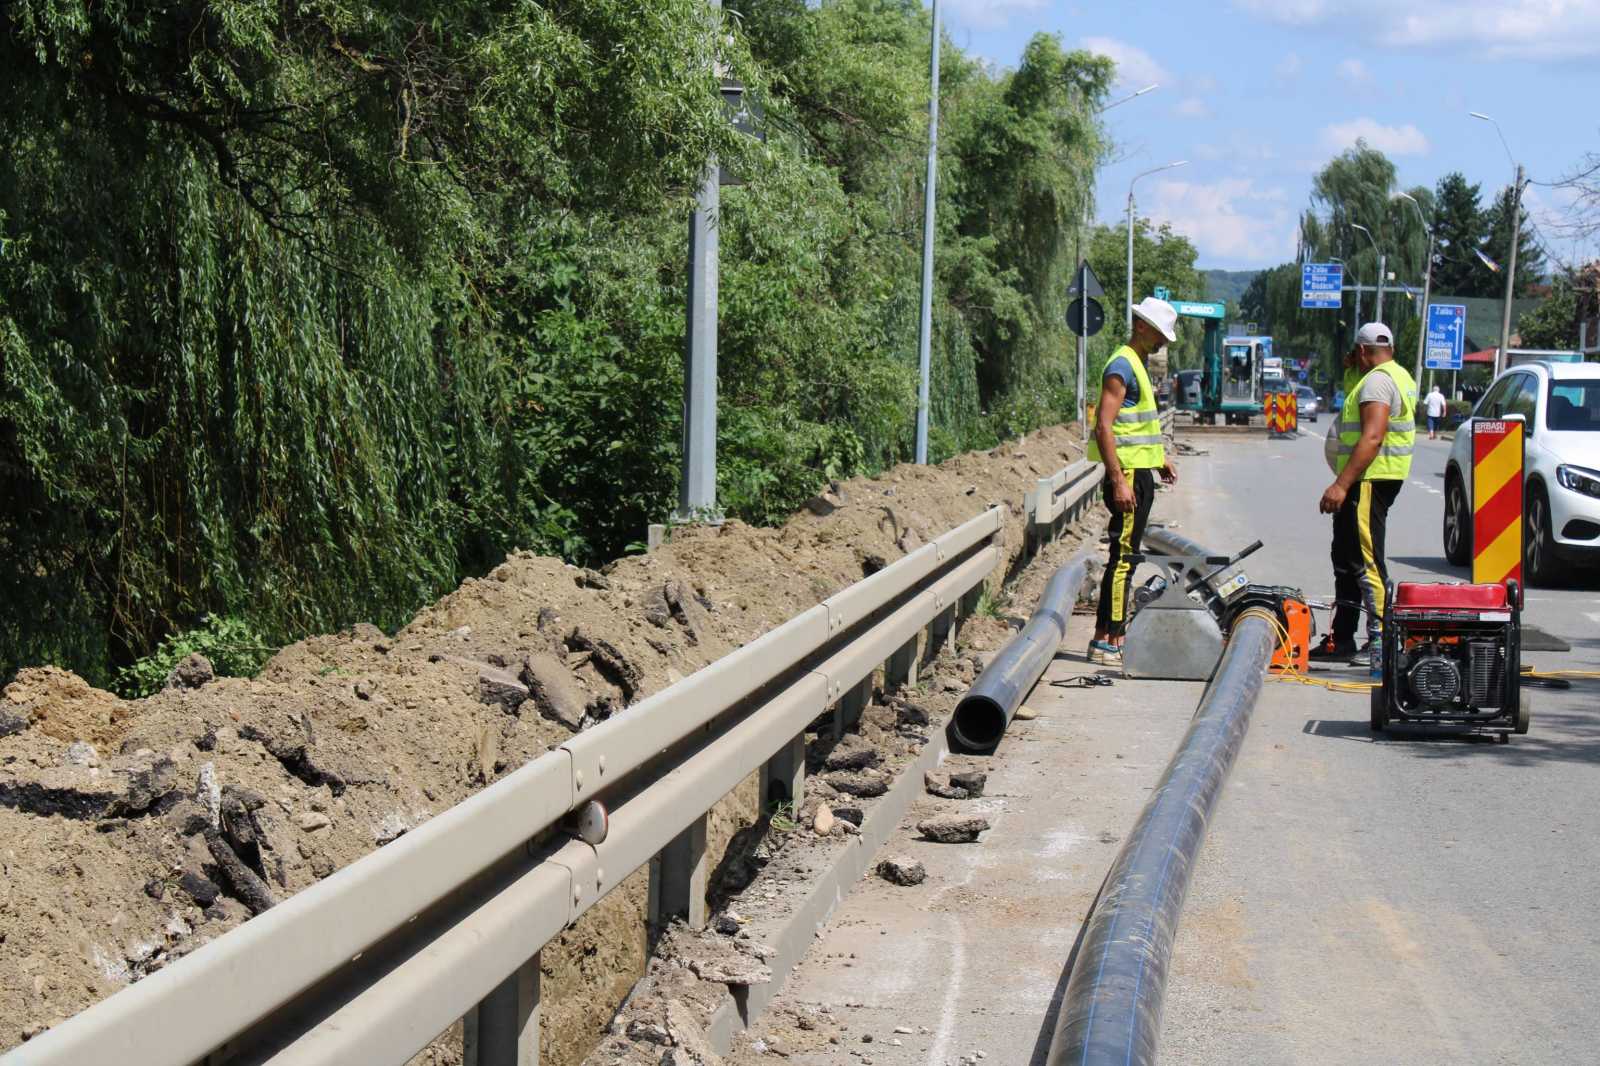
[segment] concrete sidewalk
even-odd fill
[[[1011,1065],[1041,1061],[1050,1036],[1041,1026],[1053,1015],[1066,960],[1117,848],[1186,729],[1203,686],[1187,683],[1116,681],[1112,688],[1063,689],[1047,682],[1103,672],[1082,660],[1091,625],[1075,617],[1066,643],[1028,703],[1041,714],[1032,722],[1014,722],[997,755],[989,758],[953,757],[949,764],[986,769],[990,777],[983,799],[947,801],[924,797],[882,853],[920,859],[929,873],[923,885],[904,889],[870,876],[851,891],[768,1015],[745,1040],[782,1038],[783,1016],[827,1006],[846,1027],[839,1044],[808,1050],[786,1047],[790,1062],[819,1066],[856,1059],[882,1064],[956,1064],[965,1059]],[[979,844],[941,845],[918,839],[915,822],[938,810],[979,811],[993,823]]]

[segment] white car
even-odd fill
[[[1522,415],[1525,421],[1524,516],[1525,549],[1524,576],[1529,583],[1549,584],[1560,572],[1562,562],[1600,562],[1600,364],[1535,363],[1509,368],[1490,386],[1473,411],[1475,417]],[[1446,468],[1443,537],[1445,555],[1453,565],[1468,565],[1472,556],[1472,513],[1469,496],[1472,438],[1469,421],[1457,431]]]
[[[1296,386],[1297,404],[1297,415],[1299,419],[1312,423],[1317,423],[1320,410],[1320,399],[1315,391],[1311,387],[1304,385]]]

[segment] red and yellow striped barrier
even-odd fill
[[[1297,432],[1298,402],[1294,393],[1267,393],[1264,399],[1264,414],[1269,436],[1291,435]]]
[[[1522,582],[1524,491],[1524,428],[1521,419],[1473,419],[1471,425],[1473,444],[1472,498],[1473,502],[1473,542],[1472,581],[1477,584],[1498,584],[1512,578]]]

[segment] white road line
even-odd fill
[[[965,966],[965,949],[960,920],[950,914],[947,918],[950,929],[951,954],[949,978],[941,1008],[938,1029],[927,1059],[929,1066],[948,1066],[948,1053],[956,1025],[956,1013],[962,986]]]

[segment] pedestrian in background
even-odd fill
[[[1176,339],[1177,312],[1168,302],[1151,297],[1133,307],[1133,331],[1128,343],[1116,350],[1104,370],[1088,458],[1104,464],[1103,498],[1111,514],[1108,561],[1100,587],[1095,634],[1088,647],[1089,662],[1120,667],[1133,566],[1128,557],[1138,553],[1154,497],[1156,472],[1168,483],[1176,482],[1176,467],[1166,458],[1157,403],[1145,362]]]
[[[1437,432],[1441,422],[1447,410],[1447,402],[1436,382],[1426,398],[1425,404],[1428,421],[1430,440],[1437,439]]]
[[[1387,597],[1385,538],[1387,515],[1410,472],[1416,430],[1417,386],[1410,374],[1394,360],[1392,332],[1383,323],[1367,323],[1358,332],[1355,355],[1364,374],[1348,396],[1340,417],[1335,481],[1325,490],[1319,505],[1322,513],[1334,515],[1332,549],[1336,605],[1330,634],[1309,652],[1312,660],[1349,660],[1358,654],[1354,641],[1363,608],[1367,616],[1369,669],[1376,676],[1381,672],[1382,626]]]

